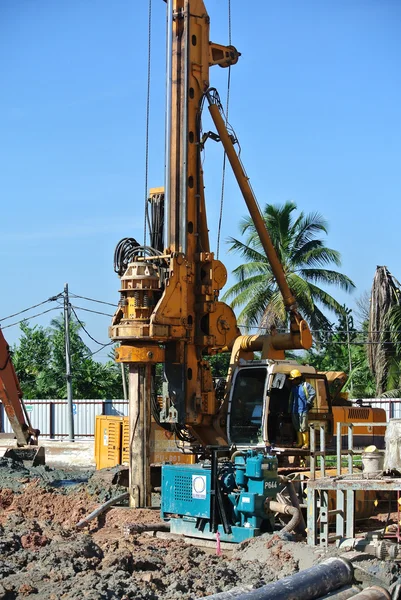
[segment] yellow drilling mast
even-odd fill
[[[297,306],[269,236],[255,198],[222,117],[218,95],[210,88],[209,69],[213,66],[228,67],[237,63],[240,54],[234,47],[216,44],[209,41],[209,17],[202,0],[167,0],[168,41],[168,98],[166,132],[166,173],[164,189],[150,189],[149,202],[157,217],[152,232],[152,240],[158,239],[158,246],[140,246],[131,240],[120,246],[120,261],[118,271],[121,278],[120,301],[110,329],[110,338],[122,342],[116,353],[116,361],[129,364],[130,425],[131,429],[130,489],[133,506],[144,506],[150,502],[150,480],[148,440],[152,408],[159,422],[174,428],[178,436],[205,446],[226,444],[224,404],[220,405],[216,397],[211,370],[204,356],[233,350],[232,368],[241,356],[249,357],[254,350],[262,350],[265,358],[283,359],[285,349],[310,348],[312,339],[308,327],[298,313]],[[241,336],[232,309],[217,298],[227,279],[226,267],[210,251],[207,223],[201,157],[201,111],[207,102],[218,133],[215,139],[221,140],[276,278],[290,316],[290,333],[272,336]],[[165,380],[162,406],[155,405],[154,372],[156,363],[163,363]]]

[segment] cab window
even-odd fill
[[[233,443],[240,444],[258,443],[261,439],[261,434],[263,407],[267,370],[264,368],[244,368],[239,371],[236,377],[233,390],[231,402],[230,421],[230,438]]]
[[[327,413],[329,409],[328,405],[327,392],[325,382],[323,379],[317,379],[313,382],[311,382],[315,387],[317,396],[315,402],[315,411],[320,412]]]

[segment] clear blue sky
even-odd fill
[[[1,0],[0,5],[0,107],[1,275],[0,318],[60,292],[67,281],[74,293],[115,303],[118,299],[118,280],[112,268],[115,243],[127,235],[142,239],[143,223],[147,29],[147,0]],[[339,299],[353,305],[354,299],[371,285],[376,265],[386,264],[396,277],[401,278],[401,259],[399,250],[401,178],[401,2],[395,0],[259,0],[252,2],[232,0],[232,42],[243,54],[232,72],[230,118],[242,145],[242,157],[260,203],[281,203],[290,198],[305,212],[320,211],[331,224],[327,244],[342,253],[342,269],[358,286],[351,300],[338,293]],[[163,185],[165,32],[165,3],[153,0],[150,159],[149,186]],[[222,150],[209,144],[204,165],[211,240],[215,248],[221,174]],[[238,221],[247,211],[231,174],[227,177],[225,215],[221,239],[236,233]],[[207,6],[211,19],[211,40],[227,44],[227,0],[208,0]],[[94,338],[106,343],[109,318],[80,312]],[[227,71],[216,67],[211,71],[211,81],[225,98]],[[230,271],[238,264],[238,257],[225,255],[225,244],[221,256]],[[11,344],[18,339],[18,326],[3,330]],[[32,322],[48,325],[52,313]],[[75,301],[78,306],[112,309]]]

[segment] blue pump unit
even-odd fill
[[[218,531],[222,541],[234,542],[238,543],[246,539],[257,536],[266,531],[271,531],[274,523],[273,513],[265,509],[266,499],[274,499],[279,489],[277,470],[277,458],[266,453],[251,450],[234,455],[234,460],[217,461],[216,455],[213,460],[193,465],[162,465],[161,517],[170,521],[170,532],[189,536],[215,539]]]

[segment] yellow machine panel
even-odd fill
[[[369,445],[374,444],[380,449],[384,448],[384,439],[386,427],[373,427],[373,423],[382,423],[387,421],[386,410],[379,408],[373,408],[369,406],[354,406],[333,406],[334,428],[334,436],[336,436],[336,425],[338,422],[347,423],[362,423],[366,422],[366,426],[362,426],[354,427],[353,434],[354,442],[354,446],[362,448]],[[348,426],[343,426],[341,434],[345,444],[348,433]]]
[[[129,421],[128,417],[109,416],[96,416],[95,439],[95,454],[96,468],[99,469],[115,466],[121,464],[129,464]],[[159,426],[152,419],[150,438],[150,457],[151,465],[160,465],[164,462],[186,464],[194,464],[196,457],[192,454],[186,454],[178,450],[175,439],[174,434],[165,430]]]
[[[122,439],[121,460],[121,464],[125,464],[129,465],[129,445],[130,441],[129,430],[129,421],[128,417],[124,417],[122,425]]]
[[[121,463],[121,448],[122,426],[123,417],[100,416],[96,416],[95,431],[95,452],[96,468],[100,469],[114,466]]]

